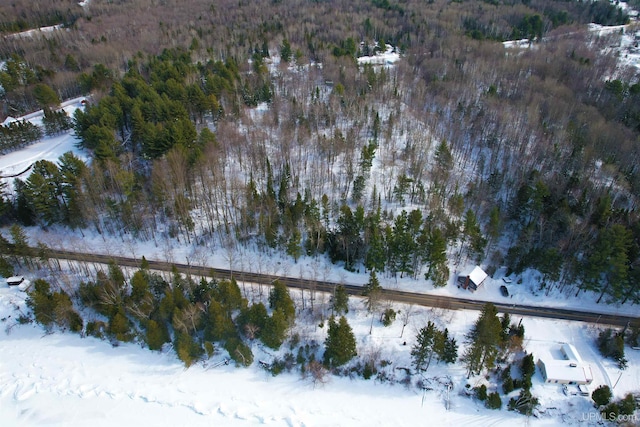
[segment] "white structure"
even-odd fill
[[[537,364],[546,383],[570,384],[590,384],[593,380],[593,376],[591,368],[589,364],[583,361],[579,354],[573,345],[564,343],[560,348],[560,357],[555,357],[550,354],[538,360]]]
[[[461,286],[465,289],[469,289],[475,291],[484,281],[489,275],[478,266],[474,266],[476,267],[466,276],[459,276],[458,280]]]
[[[15,286],[19,285],[24,282],[24,277],[22,276],[13,276],[5,279],[8,285],[11,286]]]

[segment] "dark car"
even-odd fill
[[[507,297],[509,296],[509,292],[506,286],[502,285],[501,287],[500,285],[500,291],[502,295],[502,296]]]

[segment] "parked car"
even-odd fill
[[[500,291],[503,297],[509,297],[509,292],[506,286],[502,285],[501,287],[500,285]]]

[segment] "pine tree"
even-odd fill
[[[379,304],[382,293],[382,288],[377,277],[375,270],[370,271],[370,277],[368,282],[364,285],[362,294],[366,297],[365,303],[369,314],[376,310]]]
[[[436,331],[435,326],[430,320],[427,325],[420,330],[417,336],[417,341],[411,351],[412,363],[418,372],[423,372],[428,370],[435,349],[436,337]]]
[[[502,401],[498,392],[493,392],[489,394],[488,394],[486,402],[486,407],[490,409],[500,409],[502,406]]]
[[[295,307],[293,301],[290,296],[289,291],[285,284],[277,279],[274,283],[269,294],[269,305],[271,309],[281,311],[287,321],[293,321],[295,318]]]
[[[463,356],[463,360],[467,366],[468,376],[475,374],[479,374],[484,368],[491,369],[494,365],[502,339],[502,326],[498,316],[496,307],[490,303],[486,303],[483,308],[480,316],[473,327],[471,331],[467,334],[468,346]]]
[[[47,108],[59,106],[60,102],[60,98],[56,92],[52,88],[46,84],[40,83],[35,86],[33,92],[34,96],[41,107],[46,109]]]
[[[522,385],[523,389],[529,390],[531,387],[531,379],[535,371],[535,364],[533,354],[529,353],[524,356],[522,360],[520,365],[520,369],[522,374]]]
[[[292,49],[290,43],[287,39],[283,39],[282,45],[280,51],[281,60],[286,63],[287,63],[291,60],[292,54]]]
[[[608,228],[602,230],[585,264],[582,288],[600,292],[597,302],[599,303],[607,292],[616,299],[621,299],[628,279],[629,271],[629,261],[628,254],[632,244],[632,233],[622,225],[615,224]]]
[[[9,229],[13,244],[12,252],[15,257],[16,263],[17,261],[19,265],[19,258],[17,257],[22,257],[23,261],[28,264],[30,259],[31,252],[28,243],[28,239],[27,235],[25,231],[21,226],[15,223]]]
[[[380,303],[382,295],[382,288],[377,278],[375,270],[370,271],[370,278],[363,288],[362,294],[366,297],[365,302],[367,310],[371,314],[370,334],[372,333],[373,321],[374,317],[373,314],[377,309]]]
[[[69,118],[64,110],[57,111],[53,110],[46,106],[43,110],[44,113],[42,121],[45,129],[45,134],[49,136],[56,135],[61,133],[72,128],[72,123],[70,118]]]
[[[291,234],[289,241],[287,242],[286,251],[288,255],[293,257],[295,264],[302,254],[301,239],[301,235],[298,229],[294,229]]]
[[[349,309],[348,304],[349,296],[346,289],[343,285],[337,285],[333,297],[333,301],[332,308],[334,312],[338,315],[344,314],[348,313]]]
[[[275,310],[272,315],[265,323],[264,328],[260,336],[260,338],[264,344],[273,349],[278,349],[284,341],[288,327],[288,323],[284,315],[280,310]]]
[[[454,337],[449,337],[448,329],[446,327],[443,331],[436,330],[435,344],[434,348],[439,361],[446,363],[453,363],[457,360],[458,354],[458,346]]]
[[[355,337],[351,328],[344,316],[340,317],[339,321],[336,323],[334,315],[329,319],[328,328],[328,334],[325,343],[324,364],[329,367],[337,367],[345,364],[357,355]]]
[[[470,209],[466,211],[463,224],[463,235],[467,238],[462,242],[468,244],[468,252],[477,261],[482,257],[486,244],[486,240],[482,235],[475,213]]]
[[[210,341],[219,341],[227,339],[236,335],[236,329],[230,314],[224,306],[219,302],[215,300],[211,300],[209,303],[207,316],[205,320],[204,339]]]
[[[145,339],[149,349],[154,350],[161,350],[164,343],[168,342],[170,341],[168,332],[163,322],[159,323],[153,320],[148,320],[146,327]]]
[[[447,265],[446,246],[446,239],[442,232],[439,228],[433,228],[428,235],[427,250],[427,254],[429,265],[428,271],[425,275],[426,280],[432,279],[434,287],[441,287],[447,284],[449,274],[449,270]]]
[[[201,346],[195,341],[191,335],[184,333],[178,332],[174,341],[174,348],[179,359],[184,363],[186,367],[190,366],[200,358],[204,352]]]

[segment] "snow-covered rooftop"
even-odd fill
[[[561,353],[560,355],[549,353],[542,356],[538,362],[544,378],[547,383],[559,383],[590,384],[593,380],[593,375],[590,364],[584,362],[574,346],[570,344],[565,343],[560,347]]]
[[[488,275],[481,267],[477,266],[475,266],[475,267],[471,272],[469,275],[469,279],[475,284],[478,286],[488,277]]]

